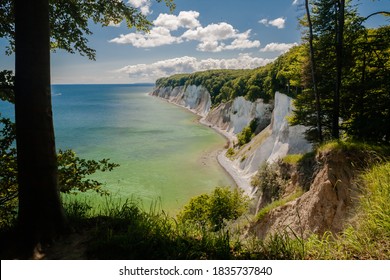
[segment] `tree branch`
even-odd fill
[[[386,16],[390,16],[390,12],[386,11],[380,11],[373,13],[364,18],[363,18],[362,22],[363,22],[369,19],[370,17],[381,14],[382,15]]]

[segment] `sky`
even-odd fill
[[[303,0],[175,0],[176,8],[171,14],[165,5],[154,0],[124,0],[142,11],[154,25],[148,34],[127,28],[124,23],[116,26],[103,27],[91,24],[93,35],[87,36],[90,46],[96,50],[96,61],[91,61],[77,54],[71,54],[58,50],[51,55],[51,75],[53,84],[105,84],[154,83],[156,79],[178,73],[188,73],[211,69],[239,69],[254,68],[267,64],[293,46],[301,43],[301,30],[297,20],[304,15]],[[359,5],[358,12],[364,16],[379,10],[390,10],[390,0],[355,0]],[[0,69],[14,69],[14,57],[4,55],[6,40],[0,38]],[[366,22],[370,28],[390,23],[381,16],[377,16]]]

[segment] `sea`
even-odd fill
[[[183,108],[171,104],[161,99],[147,95],[153,90],[153,85],[52,85],[52,101],[57,149],[73,149],[81,158],[97,160],[107,158],[120,165],[111,172],[95,173],[92,178],[104,183],[104,188],[110,192],[110,199],[94,193],[78,194],[77,198],[87,200],[91,205],[107,206],[107,203],[123,203],[128,200],[137,202],[144,208],[157,207],[169,213],[175,213],[193,197],[208,192],[219,186],[234,186],[234,182],[219,165],[215,157],[215,150],[222,149],[226,142],[224,138],[209,127],[199,124],[197,116]],[[0,111],[3,116],[13,116],[12,106],[0,102]]]

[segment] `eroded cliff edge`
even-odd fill
[[[352,171],[351,162],[343,153],[322,152],[315,155],[311,153],[310,161],[304,160],[299,164],[285,164],[282,159],[287,155],[295,154],[308,155],[313,149],[312,144],[305,140],[304,135],[306,128],[302,126],[290,126],[287,120],[293,109],[293,99],[284,94],[276,92],[273,101],[266,103],[260,99],[253,102],[247,100],[242,96],[216,106],[212,106],[210,95],[205,87],[192,85],[176,87],[158,87],[150,94],[165,99],[173,103],[187,108],[202,117],[202,122],[220,132],[228,138],[232,147],[237,140],[237,135],[256,119],[256,136],[252,138],[250,142],[235,149],[233,154],[226,156],[226,150],[219,154],[218,159],[220,163],[232,176],[240,187],[253,197],[255,205],[253,211],[256,217],[250,227],[250,232],[261,238],[266,238],[269,234],[281,232],[287,229],[294,234],[298,233],[304,237],[312,233],[321,234],[327,231],[338,232],[342,230],[352,208],[352,202],[353,192],[351,188],[355,175]],[[274,184],[278,193],[277,197],[271,197],[267,191],[258,186],[253,187],[251,181],[265,163],[278,169],[271,171],[276,173],[275,181],[283,180]],[[283,202],[279,205],[272,206],[275,202]]]

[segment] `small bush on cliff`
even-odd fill
[[[195,224],[205,229],[210,229],[213,231],[217,231],[223,228],[226,224],[226,222],[237,219],[247,211],[249,200],[249,198],[243,194],[243,192],[237,189],[232,190],[226,187],[218,187],[210,194],[205,194],[192,198],[188,204],[184,206],[183,210],[178,215],[178,221],[185,223]]]
[[[238,141],[238,145],[241,146],[245,145],[245,144],[250,142],[254,135],[249,126],[245,127],[237,136]]]
[[[226,157],[230,158],[231,160],[235,154],[235,152],[234,148],[230,147],[226,152]]]
[[[281,178],[277,170],[277,164],[271,164],[265,163],[260,167],[258,172],[256,176],[252,180],[251,184],[258,189],[258,193],[262,196],[263,205],[265,205],[279,199],[282,191],[285,184],[284,180]]]
[[[250,142],[255,135],[256,129],[258,125],[258,118],[257,120],[256,118],[252,120],[249,125],[244,128],[241,132],[237,134],[238,144],[240,146],[242,146]]]

